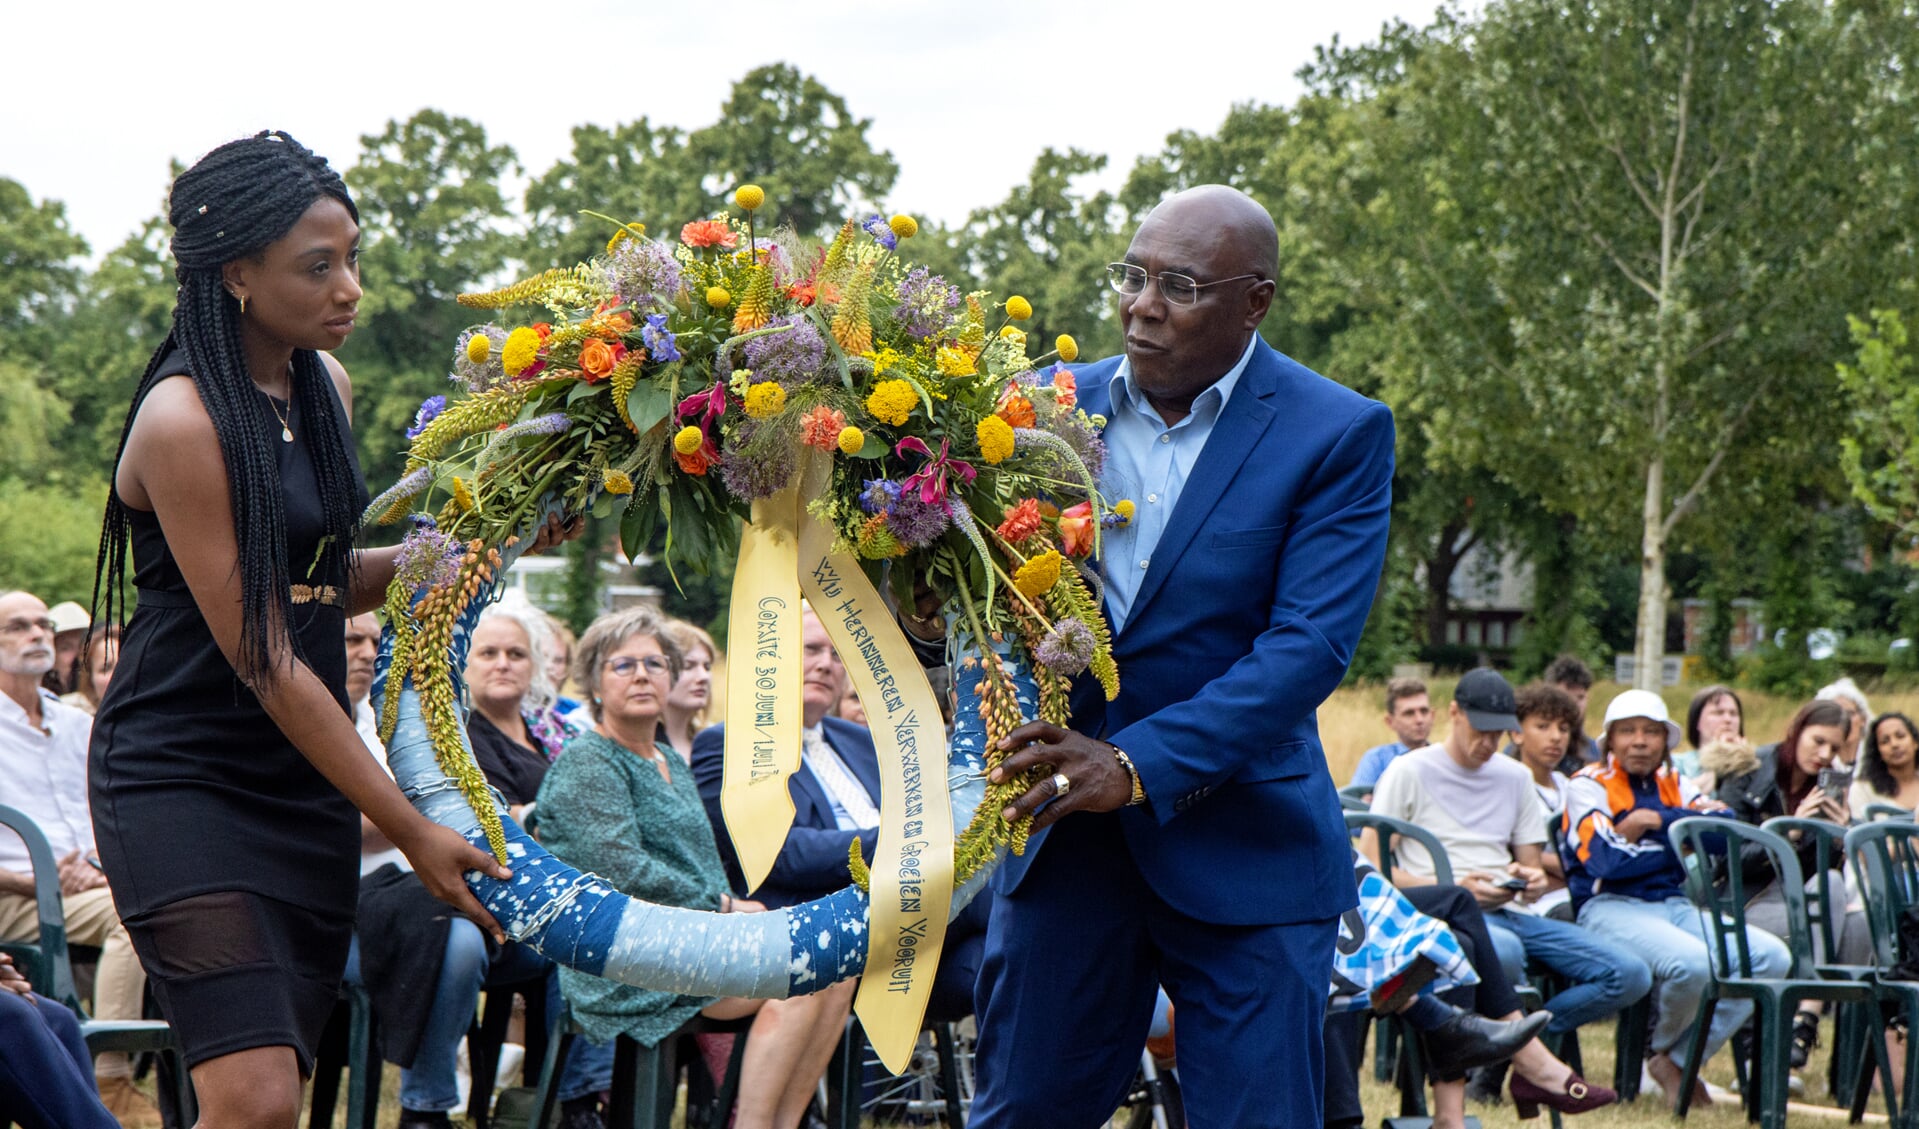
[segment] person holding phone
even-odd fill
[[[1545,1003],[1553,1018],[1545,1030],[1550,1034],[1567,1032],[1619,1010],[1645,995],[1651,985],[1651,970],[1627,949],[1601,941],[1573,925],[1534,913],[1529,904],[1547,892],[1548,882],[1540,856],[1550,833],[1530,771],[1511,759],[1497,755],[1504,735],[1521,730],[1513,689],[1497,671],[1479,668],[1462,676],[1448,710],[1450,729],[1445,741],[1396,758],[1378,781],[1370,810],[1424,827],[1439,837],[1460,884],[1478,901],[1501,965],[1513,983],[1522,981],[1527,955],[1563,974],[1570,985]],[[1513,1057],[1512,1095],[1516,1104],[1548,1106],[1563,1113],[1583,1112],[1615,1101],[1613,1091],[1590,1084],[1537,1043]],[[1396,845],[1394,884],[1421,886],[1435,883],[1435,864],[1420,844],[1404,839]],[[1361,836],[1360,851],[1379,863],[1378,833],[1368,828]],[[1488,1097],[1496,1096],[1496,1076],[1477,1088]]]
[[[1849,713],[1838,701],[1818,700],[1798,709],[1780,742],[1757,749],[1747,770],[1724,778],[1717,794],[1740,820],[1757,825],[1771,818],[1788,815],[1825,821],[1844,827],[1852,822],[1847,799],[1853,774],[1837,761],[1849,734]],[[1785,896],[1764,853],[1750,847],[1739,861],[1747,889],[1760,891],[1747,902],[1747,923],[1785,939],[1788,931]],[[1875,961],[1868,925],[1862,909],[1850,907],[1835,925],[1837,954],[1825,952],[1820,935],[1814,937],[1816,959],[1822,963],[1869,965]],[[1804,1066],[1815,1044],[1822,1003],[1807,1000],[1795,1017],[1791,1060],[1794,1067]],[[1816,838],[1794,831],[1789,837],[1794,841],[1808,892],[1820,881]],[[1831,889],[1843,894],[1846,886],[1837,871],[1843,860],[1835,851],[1830,860],[1836,872],[1823,877]]]

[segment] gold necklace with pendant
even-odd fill
[[[286,443],[294,443],[294,435],[291,430],[289,416],[282,413],[273,397],[262,389],[262,393],[268,399],[269,405],[275,416],[282,424],[282,440]],[[290,412],[292,389],[291,385],[293,376],[291,365],[289,366],[287,386],[289,410]]]

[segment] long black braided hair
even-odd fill
[[[229,262],[255,256],[291,231],[314,202],[329,196],[344,205],[357,223],[359,214],[341,177],[324,160],[281,131],[267,131],[214,149],[176,179],[170,193],[169,216],[178,285],[172,330],[148,362],[126,418],[115,463],[116,472],[140,406],[167,356],[182,349],[197,393],[216,431],[228,475],[242,589],[242,631],[236,669],[250,683],[274,677],[269,623],[280,623],[291,657],[306,658],[293,624],[284,510],[276,451],[280,437],[265,422],[242,347],[240,305],[224,284],[222,269]],[[329,578],[349,577],[357,522],[357,485],[339,419],[330,376],[318,352],[295,350],[288,397],[297,397],[320,492],[326,535],[312,575]],[[130,513],[114,488],[109,493],[100,545],[93,602],[94,623],[123,623]]]

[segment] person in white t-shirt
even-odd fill
[[[1571,985],[1546,1002],[1554,1017],[1546,1032],[1560,1034],[1615,1012],[1645,995],[1651,984],[1651,970],[1634,955],[1598,939],[1574,925],[1539,915],[1531,903],[1549,890],[1541,855],[1549,837],[1545,812],[1529,770],[1497,752],[1503,735],[1521,730],[1511,686],[1495,671],[1480,668],[1463,675],[1448,711],[1451,728],[1445,741],[1404,755],[1393,762],[1378,783],[1370,810],[1424,827],[1438,838],[1450,861],[1456,882],[1474,895],[1484,911],[1488,928],[1513,981],[1520,981],[1527,956],[1567,978]],[[1546,1104],[1568,1113],[1597,1107],[1603,1088],[1589,1086],[1555,1059],[1560,1075],[1524,1053],[1514,1058],[1514,1102]],[[1397,844],[1393,880],[1397,885],[1430,885],[1436,880],[1434,862],[1422,846],[1407,839]],[[1362,835],[1361,850],[1378,860],[1378,835],[1369,829]],[[1583,1101],[1572,1099],[1574,1082],[1588,1097]]]

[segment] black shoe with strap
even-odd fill
[[[1542,1010],[1512,1021],[1496,1021],[1457,1009],[1453,1016],[1435,1028],[1421,1033],[1426,1064],[1433,1077],[1443,1080],[1461,1079],[1472,1068],[1506,1060],[1538,1035],[1551,1020],[1551,1012]]]
[[[1817,1046],[1819,1015],[1802,1011],[1795,1015],[1791,1036],[1790,1064],[1796,1070],[1807,1066],[1811,1051]]]

